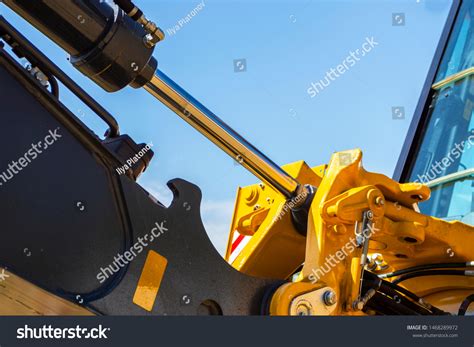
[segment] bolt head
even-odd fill
[[[340,234],[345,234],[347,231],[347,227],[343,224],[337,224],[333,226],[333,229],[335,233]]]
[[[258,188],[252,187],[245,198],[246,200],[246,204],[249,206],[251,206],[255,204],[259,197],[259,193]]]
[[[374,216],[373,212],[370,210],[367,212],[367,215],[368,219],[372,220]]]
[[[155,44],[154,44],[153,40],[153,36],[150,34],[146,34],[143,38],[143,44],[148,48],[153,48]]]
[[[296,314],[299,316],[308,316],[312,314],[312,310],[310,306],[306,303],[301,303],[300,305],[299,303],[296,309]]]
[[[327,290],[323,295],[323,300],[326,306],[331,306],[337,303],[337,297],[336,293],[332,290]]]
[[[374,254],[373,259],[377,264],[378,265],[383,264],[384,260],[383,256],[380,254]]]
[[[364,307],[364,303],[361,301],[355,301],[353,304],[353,308],[358,311],[362,311]]]

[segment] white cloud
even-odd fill
[[[224,256],[227,244],[231,221],[234,208],[234,201],[226,200],[221,201],[209,200],[204,200],[201,207],[201,215],[207,232],[214,246],[220,254]]]
[[[152,195],[159,201],[166,206],[169,206],[171,203],[173,198],[173,194],[166,184],[162,184],[161,182],[157,181],[147,181],[145,182],[140,182],[140,186],[141,185]]]

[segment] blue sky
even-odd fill
[[[173,27],[202,2],[202,9],[175,34],[169,36],[156,48],[155,55],[163,71],[280,165],[303,159],[312,166],[328,162],[332,152],[360,147],[364,153],[364,167],[391,177],[452,1],[444,0],[326,0],[244,0],[234,1],[212,0],[179,1],[135,0],[148,17],[156,21],[165,32]],[[155,157],[149,170],[139,179],[141,184],[165,203],[170,203],[171,193],[165,185],[168,180],[179,177],[199,185],[203,192],[202,216],[207,230],[217,249],[222,253],[225,247],[236,188],[255,183],[256,179],[188,125],[143,90],[128,88],[114,94],[106,93],[70,66],[65,53],[1,4],[1,13],[102,104],[118,119],[123,133],[129,134],[138,142],[154,142]],[[312,99],[307,91],[311,84],[323,78],[329,70],[342,63],[351,52],[361,47],[365,40],[372,37],[379,45]],[[98,134],[103,134],[105,127],[97,117],[71,95],[63,92],[62,101]],[[246,59],[246,72],[234,72],[234,59]],[[392,106],[405,108],[405,119],[392,119]],[[404,13],[404,26],[392,26],[393,13]]]

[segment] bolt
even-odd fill
[[[380,197],[380,196],[376,198],[375,202],[377,206],[384,206],[385,202],[386,201],[382,198],[384,197]]]
[[[378,265],[380,265],[384,263],[384,259],[382,255],[380,254],[374,254],[373,259],[377,264]]]
[[[370,271],[375,271],[377,269],[377,265],[374,261],[370,261],[366,266],[366,269]]]
[[[356,300],[358,301],[354,301],[353,306],[354,309],[358,311],[362,311],[365,305],[364,304],[362,301]]]
[[[260,210],[260,205],[255,205],[254,207],[254,211],[258,210],[259,208]]]
[[[252,187],[248,193],[245,199],[248,206],[252,206],[258,200],[259,194],[258,188],[254,187]]]
[[[151,34],[146,34],[143,38],[143,42],[146,48],[152,48],[154,46],[153,37]]]
[[[192,114],[189,110],[185,108],[183,112],[183,113],[186,117],[190,117]]]
[[[296,313],[299,316],[308,316],[312,314],[312,310],[309,304],[305,302],[297,304]]]
[[[335,233],[340,234],[345,234],[347,231],[347,229],[345,225],[343,224],[337,224],[333,226],[333,229]]]
[[[267,197],[266,200],[268,203],[271,203],[271,198],[269,197]]]
[[[263,190],[265,187],[266,186],[262,183],[259,183],[259,187]]]
[[[38,80],[43,87],[47,87],[49,85],[49,81],[47,76],[37,67],[32,67],[30,64],[30,68],[28,70],[32,76]]]
[[[370,220],[372,220],[374,216],[372,211],[370,210],[368,211],[367,212],[367,218]]]
[[[336,293],[332,290],[327,290],[323,295],[323,300],[326,306],[331,306],[337,303],[337,298]]]

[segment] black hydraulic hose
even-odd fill
[[[114,1],[119,7],[121,9],[134,20],[137,21],[143,14],[143,13],[132,1],[128,0],[114,0]],[[133,13],[134,9],[137,12]]]
[[[388,282],[383,281],[383,283],[380,283],[378,287],[379,287],[378,292],[390,296],[396,302],[409,308],[410,309],[415,311],[422,315],[447,315],[448,313],[430,305],[426,306],[423,302],[421,298],[406,289]],[[412,300],[412,301],[407,300],[402,296],[405,296]]]
[[[383,279],[388,278],[399,276],[405,274],[422,270],[440,269],[447,268],[459,268],[474,267],[474,261],[469,262],[445,263],[429,264],[421,265],[392,272],[384,274],[379,275],[378,277]]]
[[[367,281],[367,284],[373,284],[373,288],[377,290],[377,291],[386,292],[388,287],[389,291],[395,290],[415,301],[419,302],[420,298],[415,294],[404,288],[390,282],[379,279],[371,279]]]
[[[393,298],[396,296],[400,299],[400,304],[404,304],[409,306],[409,308],[416,310],[421,314],[449,315],[449,313],[442,310],[436,307],[424,302],[422,298],[419,297],[414,293],[396,284],[380,279],[373,273],[367,272],[365,276],[368,278],[366,283],[371,287],[379,292],[383,294],[388,295]],[[405,296],[413,301],[413,303],[404,299],[403,296]],[[430,313],[425,313],[428,311]]]
[[[429,270],[425,271],[419,271],[406,274],[402,275],[391,283],[396,284],[397,284],[403,281],[414,278],[428,276],[439,276],[443,275],[452,276],[474,276],[474,273],[466,270]]]
[[[384,284],[382,284],[379,290],[380,293],[384,294],[393,299],[394,302],[416,312],[421,315],[434,315],[429,308],[421,305],[420,303],[409,300],[405,297],[398,291]]]
[[[123,10],[128,14],[129,13],[136,7],[132,1],[128,0],[114,0],[115,3]]]
[[[393,290],[397,291],[408,297],[416,302],[420,302],[420,297],[406,289],[393,283],[385,281],[382,282],[380,290],[383,291],[384,291],[385,288],[389,288]]]
[[[374,296],[369,302],[367,306],[370,308],[371,307],[370,303],[373,302],[377,306],[381,307],[385,309],[386,307],[390,311],[394,312],[395,314],[402,315],[422,315],[418,312],[401,304],[398,303],[392,299],[385,295],[379,292],[377,292]]]
[[[408,290],[391,282],[381,279],[371,272],[366,272],[364,277],[367,277],[367,282],[368,284],[373,283],[373,288],[379,291],[379,289],[383,286],[388,287],[401,293],[415,301],[418,302],[420,301],[420,297]]]
[[[384,281],[381,285],[379,291],[384,292],[389,292],[392,290],[402,294],[413,300],[421,309],[426,310],[431,314],[440,315],[451,315],[449,313],[429,304],[424,302],[422,298],[419,297],[415,294],[404,288],[390,282],[386,282]]]
[[[471,304],[472,303],[474,302],[474,294],[473,294],[469,296],[462,302],[462,303],[459,309],[458,315],[460,316],[464,316],[467,311],[467,310]]]

